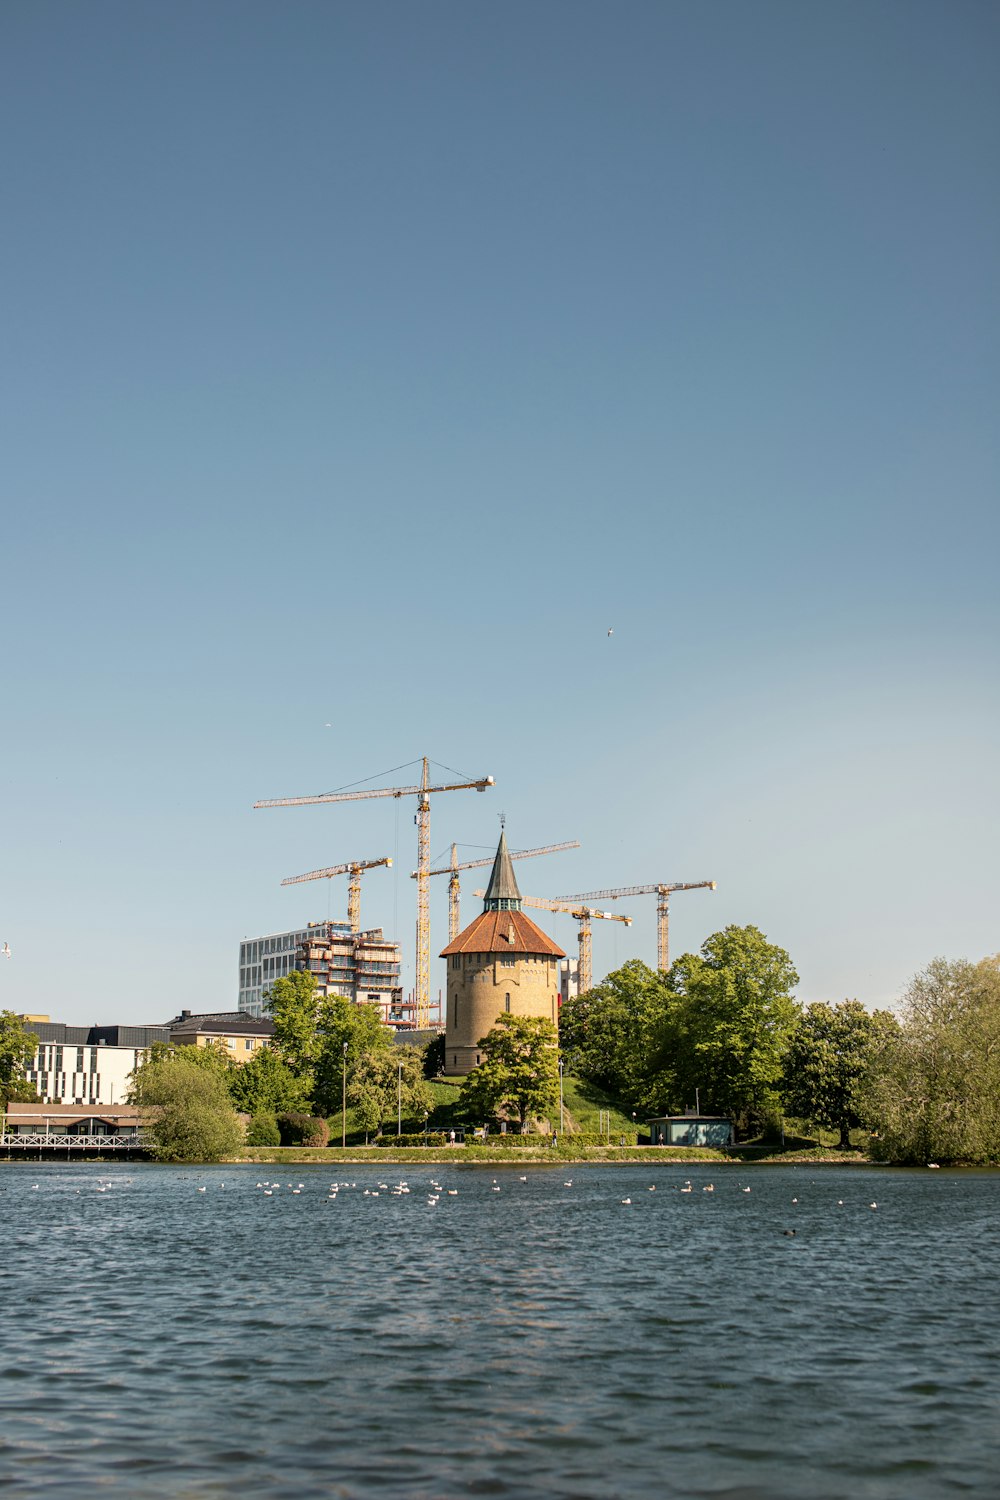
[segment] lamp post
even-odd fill
[[[348,1043],[344,1041],[342,1049],[342,1149],[346,1148],[346,1068],[348,1049]]]
[[[560,1119],[560,1135],[565,1134],[564,1125],[564,1105],[563,1082],[564,1060],[561,1055],[559,1058],[559,1097]]]
[[[397,1136],[401,1136],[401,1093],[402,1063],[401,1058],[398,1062],[397,1097]]]
[[[424,1146],[426,1150],[427,1144],[428,1112],[425,1110],[423,1117],[424,1142]]]

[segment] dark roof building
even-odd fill
[[[274,1023],[268,1018],[256,1018],[244,1012],[232,1012],[193,1014],[188,1010],[182,1010],[179,1016],[166,1023],[171,1043],[175,1045],[194,1045],[203,1046],[214,1041],[224,1042],[239,1060],[246,1060],[246,1055],[269,1042],[274,1034]]]

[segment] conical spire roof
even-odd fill
[[[522,907],[521,895],[516,881],[504,831],[502,830],[489,884],[484,899],[484,912],[509,911],[520,911]]]

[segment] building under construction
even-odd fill
[[[379,1005],[385,1024],[410,1030],[415,1023],[413,1003],[404,1001],[400,982],[401,962],[399,944],[385,938],[381,927],[353,933],[348,923],[327,921],[307,924],[304,928],[247,940],[240,944],[238,1009],[258,1018],[264,1014],[264,995],[274,981],[296,970],[311,970],[323,995],[343,995],[355,1002]]]
[[[301,962],[296,966],[312,972],[319,988],[325,995],[343,995],[357,1003],[367,1003],[379,1006],[384,1024],[400,1029],[413,1029],[416,1024],[414,1000],[404,1001],[400,980],[401,965],[399,945],[385,938],[380,927],[353,934],[340,924],[326,923],[314,926],[301,948]]]

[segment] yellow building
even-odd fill
[[[269,1018],[255,1018],[242,1012],[213,1013],[196,1015],[184,1009],[177,1018],[168,1023],[171,1043],[175,1045],[194,1045],[200,1047],[220,1043],[225,1046],[233,1060],[240,1063],[248,1061],[260,1048],[268,1045],[274,1035],[274,1024]]]
[[[441,954],[447,961],[446,1038],[445,1074],[464,1075],[480,1063],[480,1041],[504,1014],[548,1019],[558,1025],[559,962],[566,954],[521,910],[521,899],[504,834],[502,832],[482,913],[445,948]]]

